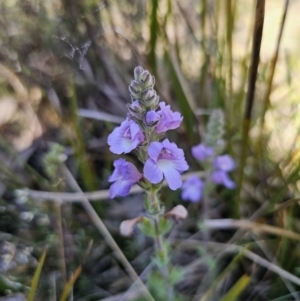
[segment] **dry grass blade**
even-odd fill
[[[87,109],[79,109],[78,112],[78,116],[88,118],[104,121],[112,122],[113,123],[120,124],[124,119],[123,117],[119,117],[114,115],[103,112],[95,111]]]
[[[215,219],[211,220],[207,220],[203,221],[203,226],[208,228],[211,229],[228,229],[232,228],[243,229],[248,229],[252,231],[257,231],[264,232],[272,234],[279,236],[287,237],[292,239],[300,241],[300,235],[292,231],[264,224],[257,223],[246,220],[223,219]]]
[[[300,199],[300,198],[294,198],[277,205],[276,205],[273,211],[277,212],[287,208],[288,207],[298,203],[299,205]]]
[[[266,268],[284,278],[298,285],[300,285],[300,278],[297,277],[283,269],[271,262],[270,262],[256,254],[248,250],[244,250],[243,253],[245,256],[258,264]]]

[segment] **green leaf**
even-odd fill
[[[158,223],[158,231],[160,235],[164,235],[166,233],[170,231],[173,225],[173,222],[170,220],[163,217],[161,218],[160,219]]]
[[[137,225],[139,229],[145,236],[152,237],[156,237],[156,233],[155,226],[153,221],[147,218],[143,218],[143,220]]]

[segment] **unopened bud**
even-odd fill
[[[142,86],[136,81],[132,81],[129,87],[129,90],[131,94],[133,99],[139,99],[141,97],[141,93],[143,90]]]
[[[147,70],[144,70],[142,74],[140,76],[140,82],[143,84],[144,88],[153,88],[154,84],[154,77],[152,76],[151,75]]]
[[[132,235],[134,230],[135,225],[140,222],[142,221],[143,217],[141,216],[138,217],[134,219],[128,220],[123,221],[120,225],[120,234],[127,237]]]
[[[178,221],[187,217],[188,213],[185,207],[181,205],[177,205],[170,211],[164,215],[166,217],[164,218],[174,217],[176,221]]]
[[[139,66],[135,68],[134,71],[134,77],[136,81],[139,81],[140,79],[140,75],[143,73],[144,69],[140,66]]]
[[[156,109],[157,105],[158,107],[159,97],[157,95],[155,90],[151,89],[146,89],[148,90],[144,90],[141,96],[143,104],[147,107],[152,109]]]

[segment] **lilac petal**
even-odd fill
[[[181,198],[184,200],[190,200],[192,202],[198,202],[200,201],[202,196],[202,192],[201,190],[196,188],[197,187],[189,187],[189,188],[182,191]]]
[[[122,196],[127,196],[129,193],[132,186],[132,183],[128,181],[118,181],[114,183],[110,186],[109,193],[110,191],[110,197],[113,198],[117,196],[117,195]]]
[[[171,190],[176,190],[182,186],[182,181],[180,173],[175,169],[173,164],[171,161],[162,159],[158,161],[158,165],[160,169],[163,173],[168,184]]]
[[[148,159],[145,164],[143,169],[145,178],[147,178],[151,183],[156,184],[162,181],[163,179],[163,175],[162,171],[158,168],[157,164],[151,159]]]
[[[123,159],[119,159],[114,162],[115,169],[113,173],[109,178],[109,182],[116,182],[111,185],[110,190],[110,195],[113,199],[116,195],[124,196],[128,195],[129,192],[133,184],[139,181],[142,177],[142,176],[135,166],[131,163]]]
[[[124,165],[123,174],[123,179],[126,179],[126,181],[131,181],[129,182],[135,183],[139,181],[142,177],[142,176],[135,166],[131,163],[130,162],[126,162]]]
[[[188,170],[189,167],[185,159],[183,150],[177,147],[178,146],[174,143],[172,143],[167,139],[165,139],[162,143],[163,147],[167,150],[172,154],[171,156],[167,153],[161,155],[161,158],[171,160],[174,165],[174,169],[175,168],[180,172],[182,172]]]
[[[197,160],[204,161],[208,158],[212,156],[214,152],[214,151],[212,147],[209,147],[203,144],[199,144],[197,145],[192,147],[192,154]]]
[[[211,174],[211,179],[213,182],[217,184],[224,185],[226,188],[231,189],[235,188],[235,183],[231,180],[226,172],[219,170],[215,171]]]
[[[232,157],[228,155],[221,155],[223,156],[218,156],[215,160],[215,167],[220,170],[230,172],[228,171],[232,171],[235,167],[235,163]]]
[[[202,192],[204,184],[203,183],[197,176],[191,176],[183,183],[182,188],[182,192],[181,196],[183,200],[189,200],[193,202],[199,202],[202,196]]]
[[[157,134],[158,133],[162,133],[167,131],[171,129],[175,129],[179,127],[183,119],[183,117],[178,112],[174,112],[170,109],[170,105],[165,106],[165,102],[162,102],[159,104],[161,109],[157,113],[162,116],[161,117],[156,129]]]
[[[122,158],[115,160],[113,164],[115,168],[112,175],[109,177],[108,181],[110,182],[114,182],[121,179],[122,177],[122,170],[121,166],[126,162],[126,160]]]
[[[133,139],[137,136],[140,131],[140,129],[139,125],[134,122],[130,122],[130,130],[132,139]]]
[[[163,144],[159,142],[151,142],[148,149],[148,154],[150,158],[156,162],[163,148]]]
[[[148,111],[146,115],[146,123],[148,124],[152,124],[159,120],[160,119],[160,115],[158,114],[153,110],[149,111]]]

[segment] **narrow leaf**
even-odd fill
[[[241,293],[245,290],[249,283],[251,279],[248,275],[243,275],[233,286],[223,297],[220,301],[233,301],[237,300],[237,299]]]
[[[81,273],[82,269],[82,267],[81,265],[78,267],[77,268],[72,276],[65,286],[63,290],[63,292],[60,298],[60,301],[66,301],[74,284],[78,278]]]
[[[44,250],[39,260],[38,265],[33,278],[30,290],[28,296],[27,301],[33,301],[40,277],[41,273],[45,260],[47,251],[45,250]]]

